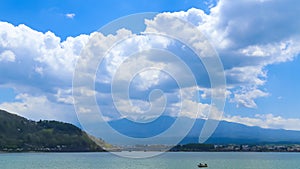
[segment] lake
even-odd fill
[[[155,157],[144,159],[138,159],[122,158],[109,153],[4,153],[0,154],[0,168],[3,169],[189,169],[198,168],[197,166],[198,162],[207,163],[209,169],[300,169],[300,153],[260,153],[238,152],[169,152]],[[149,153],[147,152],[130,152],[133,153]]]

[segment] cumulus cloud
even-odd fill
[[[15,60],[15,55],[12,51],[8,50],[3,51],[0,55],[0,63],[2,61],[6,62],[4,61],[9,62],[14,62]]]
[[[58,88],[57,90],[57,94],[55,94],[56,99],[57,99],[56,101],[61,103],[68,104],[74,104],[74,100],[72,96],[72,91],[71,87],[70,89],[64,89]]]
[[[81,50],[88,40],[89,35],[81,35],[77,37],[68,37],[65,41],[61,42],[61,39],[51,32],[42,33],[34,30],[22,24],[17,26],[4,22],[0,22],[0,53],[1,51],[0,64],[1,78],[0,83],[14,83],[20,85],[25,85],[35,87],[44,90],[43,87],[47,88],[47,86],[55,85],[66,85],[71,86],[72,74],[74,70],[74,67]],[[9,61],[9,64],[2,62]],[[47,81],[46,79],[51,79],[51,81]],[[3,73],[8,72],[10,73]]]
[[[2,22],[0,27],[1,31],[1,40],[0,40],[2,48],[11,49],[20,59],[32,59],[37,62],[44,64],[49,67],[48,69],[52,71],[56,71],[59,69],[68,72],[72,72],[74,67],[75,62],[79,55],[82,48],[86,43],[88,39],[88,35],[81,35],[74,38],[69,36],[65,41],[61,42],[61,39],[51,32],[42,33],[34,30],[24,25],[14,26],[8,23]]]
[[[285,9],[289,11],[295,11],[299,10],[298,2],[289,3],[278,1],[261,1],[257,0],[251,1],[237,1],[221,0],[212,8],[210,13],[206,14],[201,10],[193,8],[187,11],[160,14],[165,17],[174,15],[190,22],[197,26],[209,39],[219,53],[224,66],[227,79],[227,85],[232,93],[243,93],[242,95],[238,94],[231,95],[233,101],[239,105],[252,108],[256,108],[255,99],[261,97],[265,97],[269,94],[259,88],[264,85],[267,80],[267,72],[265,69],[269,64],[281,63],[293,60],[300,52],[300,35],[298,30],[300,27],[300,23],[297,17],[297,12],[277,12]],[[245,88],[250,89],[252,90],[245,90]],[[244,99],[240,98],[247,97]]]
[[[253,117],[237,116],[231,116],[227,115],[222,119],[231,122],[241,123],[250,126],[258,126],[264,128],[282,129],[291,130],[300,130],[300,119],[298,118],[285,118],[281,116],[277,116],[272,114],[266,114],[260,115],[262,114],[257,114]]]
[[[29,94],[25,93],[21,93],[16,96],[16,102],[5,102],[0,104],[1,109],[7,110],[11,112],[16,113],[27,118],[34,120],[46,119],[51,120],[56,120],[75,123],[77,122],[76,115],[72,112],[74,112],[73,107],[72,105],[58,104],[49,100],[46,96],[33,96]]]
[[[131,114],[135,119],[149,108],[149,91],[157,87],[165,92],[169,101],[167,110],[170,115],[179,115],[172,113],[179,109],[179,99],[178,86],[174,85],[174,79],[166,73],[162,73],[159,69],[167,69],[183,81],[189,81],[187,76],[183,72],[179,63],[158,52],[145,52],[139,56],[133,57],[135,52],[139,52],[154,48],[167,49],[171,51],[171,47],[182,47],[181,52],[185,50],[184,46],[167,38],[155,36],[136,35],[129,30],[121,29],[114,34],[106,35],[99,33],[69,37],[63,41],[52,32],[38,32],[22,24],[17,26],[4,22],[0,22],[0,69],[1,75],[0,84],[13,86],[20,93],[16,98],[17,102],[3,103],[0,106],[25,115],[31,110],[35,116],[27,116],[35,119],[43,116],[36,112],[42,110],[53,112],[75,112],[68,107],[75,101],[71,95],[72,78],[76,63],[80,57],[82,50],[89,41],[90,49],[95,55],[89,55],[88,51],[83,51],[79,69],[85,70],[87,74],[80,74],[79,81],[83,82],[87,79],[95,78],[91,68],[98,67],[97,55],[106,53],[107,49],[120,40],[125,40],[108,53],[100,65],[96,79],[96,91],[80,86],[77,94],[86,97],[97,95],[98,100],[109,119],[118,118],[110,93],[112,89],[109,85],[116,73],[122,73],[117,80],[119,89],[123,89],[126,80],[131,79],[133,82],[131,87],[136,89],[131,95],[133,102],[133,107],[120,97],[118,101],[124,113],[124,118]],[[224,67],[227,80],[227,90],[210,89],[209,76],[201,74],[206,69],[189,55],[181,53],[181,58],[196,76],[199,87],[188,84],[183,85],[184,89],[196,88],[202,99],[210,99],[212,91],[218,96],[224,96],[239,106],[253,108],[257,107],[255,100],[261,97],[267,97],[271,94],[262,89],[268,79],[267,69],[268,65],[291,61],[300,53],[300,36],[299,32],[300,22],[296,12],[277,12],[282,10],[291,11],[300,11],[298,2],[291,3],[278,1],[238,1],[220,0],[215,6],[211,6],[211,10],[208,15],[201,10],[193,8],[187,11],[168,13],[162,13],[153,18],[145,21],[146,29],[143,33],[156,32],[166,32],[181,33],[177,35],[197,49],[209,53],[208,42],[195,39],[195,32],[187,26],[179,26],[177,17],[187,21],[199,28],[203,33],[202,38],[207,37],[218,52]],[[200,113],[198,117],[207,118],[209,105],[200,101],[192,95],[183,98],[182,115],[195,118],[195,109],[200,107]],[[243,123],[258,125],[272,118],[277,119],[278,123],[269,123],[267,127],[278,127],[285,122],[296,122],[291,119],[285,120],[276,116],[258,117]],[[245,118],[232,116],[227,118],[236,122],[248,120]],[[80,111],[87,113],[93,111],[87,107],[80,107]],[[142,70],[146,67],[153,67],[160,68],[150,71]],[[74,12],[64,15],[71,19],[75,17]],[[52,116],[42,114],[46,118],[55,118]],[[160,102],[162,98],[160,97],[153,101]],[[212,110],[219,116],[218,110]],[[210,56],[204,56],[208,61]],[[121,93],[126,90],[116,90]],[[290,128],[286,126],[282,125],[281,127]],[[61,115],[53,113],[58,117]],[[47,109],[42,109],[43,105]],[[91,43],[91,37],[94,37]]]
[[[241,106],[240,105],[250,108],[258,107],[257,106],[254,100],[257,98],[263,97],[267,97],[269,94],[261,90],[254,88],[245,88],[243,89],[237,91],[239,92],[234,93],[234,97],[230,100],[233,102],[236,102],[237,104],[237,106]]]
[[[0,85],[8,86],[14,89],[17,95],[15,102],[5,102],[1,104],[1,108],[18,113],[32,119],[51,119],[62,120],[76,123],[75,114],[71,104],[73,103],[71,91],[72,83],[72,77],[76,62],[80,54],[81,50],[88,41],[89,35],[82,35],[75,37],[68,37],[64,42],[52,32],[43,33],[34,30],[22,24],[17,26],[11,24],[6,22],[0,22],[0,81]],[[70,116],[69,120],[67,116]]]

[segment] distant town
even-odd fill
[[[146,145],[124,146],[118,146],[120,147],[113,146],[113,147],[96,150],[86,150],[83,152],[93,152],[114,151],[118,152],[123,151],[142,151],[146,152],[150,151],[154,151],[183,152],[300,152],[300,144],[288,144],[284,145],[274,144],[258,145],[244,144],[240,145],[236,144],[187,144],[183,145],[172,146],[166,145]],[[53,147],[49,148],[45,147],[43,148],[29,149],[19,148],[11,149],[13,148],[7,149],[9,148],[0,149],[0,152],[25,152],[29,151],[38,152],[81,152],[84,150],[76,149],[68,150],[58,146],[54,148]]]
[[[240,144],[242,145],[234,144],[187,144],[183,145],[179,145],[172,147],[173,146],[161,145],[144,145],[126,146],[119,149],[117,150],[122,151],[160,151],[179,152],[300,152],[300,144],[281,144],[283,145],[277,144],[253,145],[249,144]]]
[[[244,144],[246,145],[214,145],[214,150],[217,151],[235,151],[252,152],[300,152],[300,146],[299,144],[291,145],[250,145]]]

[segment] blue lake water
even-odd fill
[[[241,152],[243,153],[235,152],[204,152],[199,153],[187,152],[170,152],[155,157],[144,159],[132,159],[119,157],[109,153],[8,153],[0,154],[0,169],[189,169],[198,168],[197,165],[200,162],[207,163],[209,169],[300,169],[300,153],[249,153]]]

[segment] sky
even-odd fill
[[[300,2],[295,0],[282,1],[268,0],[246,0],[240,1],[224,0],[214,1],[186,0],[122,1],[112,0],[108,1],[84,0],[50,0],[40,1],[2,0],[0,4],[0,109],[4,109],[34,120],[45,119],[53,119],[78,124],[78,120],[75,111],[72,90],[73,75],[82,56],[82,49],[98,52],[92,48],[85,47],[93,38],[101,36],[99,43],[101,49],[107,49],[119,39],[129,36],[134,39],[125,40],[106,55],[100,66],[92,64],[97,70],[95,90],[90,93],[96,93],[97,102],[107,120],[114,120],[120,118],[128,118],[134,121],[146,122],[160,115],[178,116],[179,102],[183,105],[180,116],[206,118],[210,106],[209,102],[211,98],[211,83],[203,65],[197,58],[193,51],[180,42],[169,38],[158,36],[147,37],[132,31],[120,28],[112,35],[102,34],[96,31],[118,18],[137,13],[148,12],[156,12],[157,14],[143,22],[145,28],[144,32],[167,32],[173,30],[168,25],[176,25],[176,17],[191,24],[205,36],[218,54],[223,67],[226,80],[226,92],[219,93],[226,98],[224,110],[215,110],[223,113],[222,120],[267,128],[280,128],[292,130],[300,130],[300,106],[299,102],[300,90],[300,61],[299,57],[300,49],[300,21],[297,16],[300,9]],[[122,92],[116,92],[117,100],[113,100],[111,86],[114,75],[118,73],[123,76],[116,76],[120,85],[132,73],[137,73],[132,79],[129,89],[133,107],[123,97]],[[178,55],[190,69],[196,80],[197,85],[187,84],[180,86],[176,85],[176,78],[183,80],[187,78],[182,65],[173,59],[169,60],[172,56],[167,52],[157,51],[147,52],[142,50],[156,48],[170,51]],[[176,73],[171,74],[156,70],[138,72],[143,66],[165,68]],[[167,98],[165,110],[155,109],[147,110],[151,107],[150,100],[155,104],[161,104]],[[188,43],[192,38],[186,30],[177,34],[185,38]],[[132,59],[123,63],[127,54],[141,51],[141,55],[132,55]],[[184,98],[179,98],[179,87],[182,87]],[[195,107],[200,109],[200,114],[195,114]],[[81,108],[83,113],[90,110]],[[114,104],[120,109],[115,109]],[[125,86],[119,85],[121,89]]]

